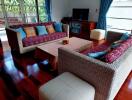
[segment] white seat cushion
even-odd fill
[[[90,85],[86,82],[78,78],[72,74],[68,72],[66,72],[62,74],[56,78],[50,81],[44,85],[40,87],[39,92],[39,100],[94,100],[95,91],[94,87]]]
[[[105,38],[105,30],[99,29],[93,29],[95,30],[91,30],[90,37],[91,39],[100,40]]]

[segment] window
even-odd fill
[[[132,8],[132,0],[114,0],[107,14],[107,30],[110,30],[122,32],[131,32],[132,28],[132,12],[131,14]]]
[[[0,0],[0,27],[4,27],[10,25],[14,25],[23,23],[27,23],[42,22],[48,21],[47,18],[48,20],[45,7],[45,0]]]
[[[5,26],[5,22],[4,15],[2,9],[2,4],[1,0],[0,1],[0,28],[3,28]]]
[[[23,8],[24,14],[24,15],[26,23],[37,22],[37,11],[36,7],[37,9],[35,0],[24,0],[24,6],[23,4],[24,10]],[[43,0],[43,1],[44,1],[45,0]]]
[[[38,0],[38,11],[39,15],[38,13],[40,22],[48,21],[48,17],[46,13],[46,10],[45,7],[46,9],[45,5],[45,1],[43,0]]]
[[[20,3],[16,0],[4,0],[3,8],[4,6],[3,10],[5,10],[6,14],[5,14],[7,22],[9,25],[13,25],[23,23],[23,22],[20,9],[19,8]]]

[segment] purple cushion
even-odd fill
[[[53,33],[48,35],[36,36],[30,37],[23,39],[23,42],[22,40],[23,43],[24,48],[25,47],[37,44],[45,42],[54,40],[68,36],[67,35],[67,33],[63,32],[59,32],[57,33]]]
[[[132,37],[128,37],[130,38],[128,39],[121,44],[121,45],[114,49],[110,52],[107,54],[106,53],[105,60],[107,63],[112,63],[113,62],[121,56],[128,48],[132,46]]]

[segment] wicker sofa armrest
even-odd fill
[[[64,32],[68,33],[67,34],[67,37],[69,37],[69,25],[67,24],[63,24],[63,28]]]
[[[107,33],[106,40],[110,42],[111,43],[115,42],[115,41],[119,40],[123,33],[111,31],[108,31]]]
[[[12,51],[16,51],[20,53],[22,48],[23,48],[22,40],[20,35],[21,34],[17,32],[10,28],[6,28],[6,33],[8,38],[9,44],[11,48]]]
[[[92,85],[96,88],[96,93],[95,100],[106,100],[107,96],[108,97],[111,87],[112,82],[115,72],[115,71],[110,65],[110,64],[105,63],[95,59],[90,58],[77,52],[69,50],[62,48],[59,49],[58,64],[58,70],[60,74],[64,72],[69,72],[73,73],[79,77],[83,79]]]

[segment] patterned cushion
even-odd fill
[[[108,48],[110,45],[109,43],[104,43],[102,44],[97,46],[91,47],[93,48],[88,48],[80,52],[81,53],[87,56],[100,60],[104,62],[104,58],[107,52],[105,52]],[[98,54],[96,56],[96,52],[97,53],[99,53],[99,57]],[[100,54],[101,52],[101,56]]]
[[[26,32],[26,36],[29,37],[36,36],[36,32],[34,28],[35,27],[25,27],[24,30]]]
[[[130,38],[123,42],[121,45],[114,49],[105,56],[105,61],[108,63],[112,63],[113,62],[121,56],[131,45],[132,47],[132,37],[130,37]]]
[[[55,29],[54,29],[53,25],[50,25],[46,26],[46,28],[49,34],[55,33]]]
[[[49,41],[54,40],[68,36],[67,35],[67,33],[63,32],[59,32],[57,33],[53,33],[48,35],[36,36],[30,37],[23,39],[23,46],[28,47],[26,46],[31,46],[32,45],[41,43]]]

